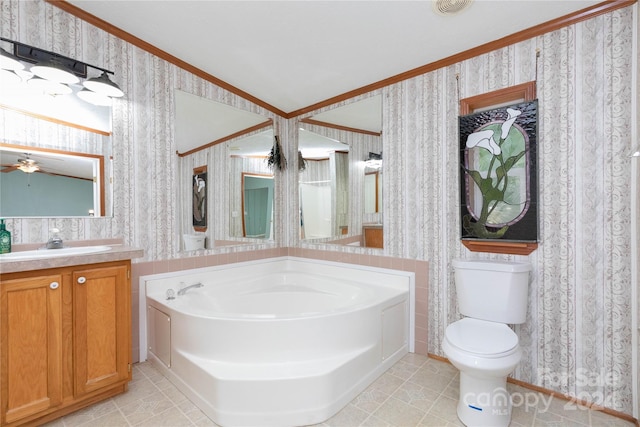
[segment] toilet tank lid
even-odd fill
[[[495,260],[467,259],[454,259],[452,262],[453,267],[457,269],[488,270],[493,271],[516,272],[525,272],[529,271],[533,268],[529,262],[515,262]]]
[[[186,233],[182,235],[185,240],[198,240],[207,238],[205,233],[198,233],[188,234]]]

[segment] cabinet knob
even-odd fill
[[[86,282],[86,278],[83,276],[79,277],[78,276],[77,282],[80,284],[84,284]]]
[[[54,281],[55,282],[51,282],[49,286],[50,286],[50,289],[54,290],[58,288],[59,287],[59,283]]]

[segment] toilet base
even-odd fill
[[[481,427],[506,427],[510,424],[512,407],[511,398],[506,387],[506,377],[492,378],[485,377],[481,378],[475,377],[461,371],[460,374],[460,392],[457,413],[458,417],[466,426]]]

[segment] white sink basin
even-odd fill
[[[103,252],[111,250],[110,246],[101,245],[99,246],[67,247],[68,248],[54,249],[42,249],[14,252],[6,254],[0,254],[0,261],[8,261],[49,258],[56,257],[73,256]]]

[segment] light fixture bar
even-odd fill
[[[1,37],[0,41],[11,43],[13,47],[13,55],[0,47],[0,66],[3,72],[2,76],[7,80],[13,76],[5,75],[4,71],[11,70],[18,73],[20,67],[25,68],[20,61],[36,64],[30,68],[29,74],[38,76],[31,79],[26,78],[28,84],[50,95],[62,95],[72,93],[72,89],[68,85],[72,85],[80,82],[80,78],[84,79],[82,85],[86,88],[77,93],[78,97],[93,104],[103,106],[110,106],[113,98],[123,97],[124,93],[115,82],[109,79],[108,75],[114,72],[95,66],[52,52]],[[88,78],[87,67],[93,68],[102,72],[99,77]]]
[[[24,61],[31,63],[42,63],[50,61],[54,61],[61,64],[71,72],[77,76],[83,78],[87,78],[87,66],[109,74],[114,74],[114,72],[109,70],[76,60],[56,53],[18,42],[6,38],[0,37],[1,41],[7,42],[13,44],[13,55]]]
[[[34,73],[36,76],[55,82],[66,84],[74,84],[79,82],[79,79],[77,75],[68,69],[62,61],[55,59],[49,60],[42,63],[38,63],[30,68],[30,71]]]
[[[15,43],[14,46],[14,55],[20,59],[34,64],[38,63],[43,64],[55,62],[59,66],[63,67],[77,77],[86,78],[87,74],[87,64],[57,54],[21,44]]]

